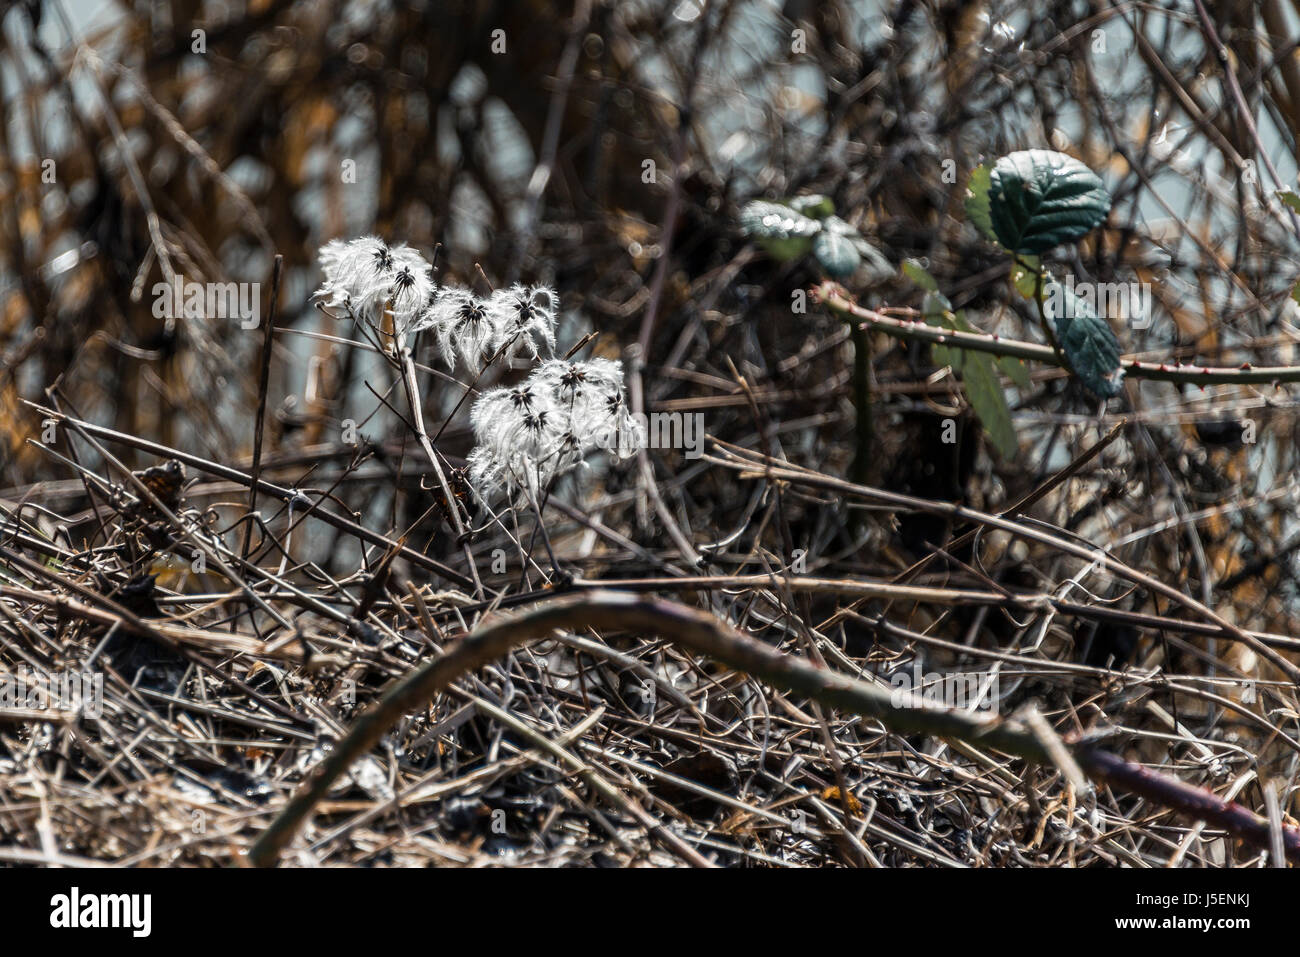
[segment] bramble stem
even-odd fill
[[[1009,339],[985,333],[959,331],[929,325],[925,323],[896,319],[854,303],[834,283],[823,283],[813,289],[814,296],[834,312],[860,321],[872,329],[897,338],[934,343],[956,348],[1037,361],[1049,365],[1068,369],[1049,345]],[[1126,378],[1141,378],[1200,386],[1216,384],[1230,385],[1300,383],[1300,366],[1260,367],[1245,363],[1238,367],[1215,367],[1174,363],[1158,363],[1122,358],[1121,363]]]

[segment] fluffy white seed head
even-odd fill
[[[414,331],[414,327],[427,305],[436,295],[436,287],[432,278],[432,267],[411,247],[402,244],[391,248],[393,268],[389,294],[389,302],[393,317],[395,331],[404,335]]]
[[[627,457],[645,444],[645,428],[628,410],[622,365],[618,361],[601,358],[594,358],[586,361],[549,360],[537,368],[528,380],[540,390],[549,393],[556,405],[569,412],[571,429],[583,452],[599,448],[610,451],[621,459]]]
[[[489,501],[506,488],[507,480],[504,464],[491,448],[480,445],[473,449],[467,459],[467,477],[470,484],[482,498]]]
[[[427,328],[433,331],[438,351],[449,366],[453,368],[457,354],[472,369],[486,356],[490,356],[494,350],[493,344],[498,338],[496,328],[486,303],[464,288],[441,287],[412,329],[416,331]]]
[[[330,308],[347,310],[357,317],[378,325],[382,322],[385,309],[391,307],[396,332],[401,335],[408,331],[433,293],[432,268],[415,249],[403,243],[391,247],[378,237],[368,236],[349,241],[333,240],[320,249],[319,257],[326,280],[314,296]]]
[[[620,459],[626,459],[645,446],[647,438],[644,424],[630,413],[624,388],[607,386],[601,387],[588,387],[574,400],[571,411],[571,429],[583,446],[584,451],[595,449],[606,450]]]
[[[387,290],[387,276],[391,269],[391,260],[387,245],[379,237],[367,236],[349,241],[332,240],[320,249],[319,258],[326,279],[314,296],[330,308],[348,310],[354,315],[372,320],[379,315]]]
[[[622,392],[624,388],[624,377],[621,362],[602,358],[594,358],[589,360],[573,361],[554,359],[544,362],[530,375],[530,380],[551,394],[559,405],[571,408],[579,401],[588,395],[615,391]]]
[[[551,287],[515,285],[497,291],[485,300],[462,288],[436,287],[431,267],[417,251],[404,243],[390,246],[378,237],[366,236],[349,241],[333,240],[319,250],[325,281],[315,296],[325,304],[380,326],[387,309],[400,336],[432,329],[438,351],[451,368],[458,357],[472,369],[500,350],[508,361],[523,352],[535,359],[554,352],[559,297]],[[576,362],[552,357],[542,362],[522,384],[486,391],[474,404],[469,415],[477,443],[468,460],[468,479],[485,499],[522,488],[535,492],[548,486],[560,475],[584,463],[587,455],[601,448],[623,459],[645,445],[645,429],[628,410],[621,362],[600,358]]]
[[[521,351],[527,351],[534,360],[540,356],[540,349],[543,344],[548,352],[553,352],[555,344],[555,328],[559,299],[555,290],[542,286],[527,286],[516,284],[507,288],[496,290],[487,301],[497,336],[494,348],[505,347],[505,360],[510,361]]]
[[[580,445],[572,431],[570,414],[555,403],[548,392],[527,382],[519,386],[497,388],[484,393],[471,409],[471,421],[477,444],[470,458],[469,476],[483,497],[489,498],[501,490],[512,491],[517,487],[544,488],[556,477],[580,463],[582,456]]]

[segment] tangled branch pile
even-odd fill
[[[1297,687],[1295,299],[1300,71],[1282,0],[1206,13],[1054,0],[1027,14],[1014,4],[646,3],[294,3],[121,5],[106,23],[73,23],[58,4],[10,6],[0,16],[6,119],[0,141],[0,862],[236,865],[356,727],[377,736],[313,804],[281,858],[288,864],[454,865],[1259,866],[1295,858],[1300,729]],[[1103,178],[1111,201],[1104,223],[1079,241],[1043,247],[1033,266],[1084,282],[1144,284],[1154,296],[1150,323],[1111,323],[1126,374],[1102,400],[1054,350],[1023,276],[964,213],[968,175],[986,161],[1027,148],[1068,153]],[[403,677],[556,606],[615,591],[645,596],[659,625],[618,605],[500,648],[382,726],[365,717]],[[888,709],[783,680],[780,662],[706,653],[662,622],[701,621],[897,698]],[[815,222],[794,244],[759,244],[745,233],[742,210],[755,198]],[[188,284],[250,291],[257,315],[176,308]],[[383,271],[358,275],[356,235]],[[990,423],[990,393],[1002,396],[1006,422]],[[1197,381],[1182,366],[1229,370]],[[1210,795],[1240,805],[1215,817]]]

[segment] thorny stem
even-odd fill
[[[941,344],[951,347],[1036,361],[1067,369],[1051,346],[1000,337],[992,334],[966,332],[930,326],[925,323],[896,319],[854,303],[838,285],[826,281],[813,289],[813,294],[831,310],[864,323],[872,329],[897,338]],[[1229,385],[1300,383],[1300,366],[1258,367],[1245,362],[1238,367],[1215,367],[1174,363],[1161,363],[1122,359],[1121,364],[1126,378],[1142,378],[1200,386],[1220,384]]]
[[[254,866],[271,866],[333,783],[360,757],[371,750],[401,717],[421,707],[459,677],[498,658],[522,644],[545,637],[557,630],[610,629],[654,635],[734,668],[783,691],[803,695],[837,709],[874,718],[894,732],[920,734],[976,743],[1044,766],[1053,763],[1050,751],[1032,730],[1014,719],[982,718],[967,711],[923,706],[912,697],[901,701],[889,690],[842,675],[779,651],[702,610],[619,592],[598,592],[550,601],[522,614],[480,625],[442,655],[416,668],[390,686],[381,699],[360,717],[346,736],[247,851],[247,858]],[[1085,743],[1065,743],[1073,760],[1093,779],[1123,787],[1172,809],[1219,826],[1254,845],[1268,848],[1273,830],[1268,821],[1245,808],[1206,791],[1143,768]],[[1300,830],[1284,824],[1281,836],[1289,859],[1300,862]]]

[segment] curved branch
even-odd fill
[[[878,719],[893,732],[923,734],[968,741],[1042,765],[1052,760],[1040,738],[1018,721],[979,717],[968,712],[922,706],[919,701],[831,671],[780,652],[706,612],[669,602],[616,592],[597,592],[563,597],[516,616],[483,624],[441,655],[400,678],[357,721],[327,760],[323,761],[247,852],[254,866],[271,866],[320,799],[356,759],[367,753],[402,716],[422,706],[459,677],[498,658],[515,647],[562,629],[603,628],[652,634],[720,662],[782,690],[806,696],[837,709]],[[1259,846],[1269,846],[1269,823],[1247,809],[1086,746],[1071,748],[1072,757],[1093,777],[1119,783],[1182,812],[1210,821]],[[1283,828],[1288,857],[1300,862],[1300,830]]]

